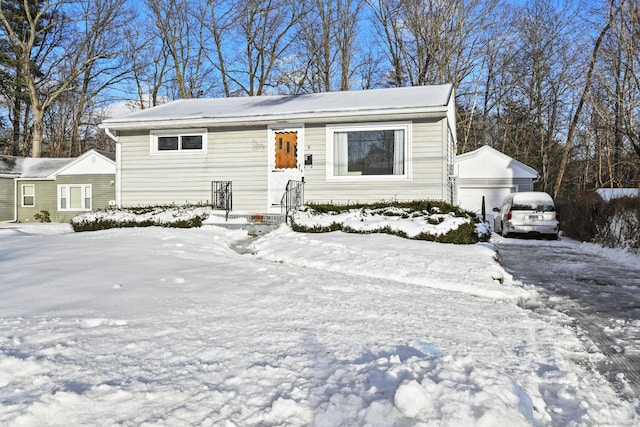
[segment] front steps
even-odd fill
[[[227,219],[224,211],[214,211],[205,222],[204,225],[213,225],[223,227],[229,229],[235,229],[246,230],[249,235],[257,236],[269,233],[287,221],[285,215],[277,214],[258,214],[236,213],[230,212]]]

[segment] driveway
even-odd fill
[[[640,398],[640,265],[639,258],[620,251],[606,250],[591,244],[584,244],[567,239],[556,241],[545,241],[511,238],[507,239],[494,234],[491,241],[497,246],[500,261],[507,272],[526,285],[533,285],[540,294],[540,300],[524,302],[525,306],[540,316],[558,318],[559,312],[566,316],[567,322],[583,340],[587,348],[593,349],[594,359],[588,361],[606,377],[626,398],[635,399]]]

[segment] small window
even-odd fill
[[[79,185],[73,184],[67,185],[58,185],[58,210],[63,211],[90,211],[92,208],[92,188],[90,184],[81,184]]]
[[[328,128],[328,151],[332,152],[331,158],[332,165],[327,174],[333,177],[407,177],[408,164],[409,132],[409,124],[381,124],[373,125],[339,126]]]
[[[26,184],[22,186],[22,207],[35,207],[35,186],[32,184]]]
[[[178,150],[179,146],[178,141],[179,143],[179,137],[158,137],[158,150],[161,151]]]
[[[196,130],[153,131],[151,133],[151,152],[155,153],[197,152],[200,151],[206,151],[206,129],[198,129]]]
[[[185,136],[181,137],[181,150],[202,150],[202,135],[196,135],[194,136]]]

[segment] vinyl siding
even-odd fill
[[[0,221],[12,221],[14,218],[15,207],[14,180],[13,178],[0,178]]]
[[[120,174],[121,206],[127,206],[209,202],[211,198],[211,181],[232,181],[234,210],[258,212],[266,212],[268,205],[268,144],[269,132],[267,126],[235,126],[208,129],[206,153],[177,152],[173,153],[151,154],[151,140],[149,132],[124,132],[120,134]],[[385,200],[442,199],[448,198],[447,163],[451,155],[448,151],[446,138],[448,129],[446,118],[417,120],[412,123],[411,160],[411,175],[409,179],[391,181],[379,180],[343,182],[327,179],[327,150],[326,123],[304,123],[304,146],[301,152],[313,156],[313,164],[304,167],[305,191],[305,201],[346,203],[355,201],[370,202]],[[400,117],[376,118],[371,123],[397,122]]]
[[[526,178],[458,178],[458,187],[508,187],[512,186],[516,187],[518,192],[529,191],[534,191],[533,186],[533,180]]]
[[[115,186],[111,183],[115,180],[115,176],[111,174],[106,174],[102,175],[59,175],[56,180],[18,180],[18,221],[23,222],[36,222],[34,215],[44,210],[48,211],[52,222],[68,222],[74,217],[87,211],[58,211],[57,188],[58,184],[91,184],[92,188],[92,210],[94,211],[106,208],[110,200],[115,200]],[[35,186],[35,207],[22,207],[22,186],[32,184]]]
[[[326,133],[326,125],[306,125],[305,130],[305,154],[313,154],[313,166],[305,166],[305,202],[332,202],[336,203],[363,202],[373,202],[389,200],[442,199],[446,197],[446,181],[443,182],[443,173],[446,177],[446,165],[447,159],[443,143],[443,131],[446,127],[444,120],[426,120],[412,123],[411,159],[411,175],[409,179],[393,181],[375,180],[363,180],[339,181],[327,180]]]
[[[268,132],[266,127],[253,127],[251,128],[217,128],[215,132],[209,131],[207,138],[207,152],[190,153],[186,152],[151,154],[149,133],[125,134],[121,136],[121,202],[123,206],[196,203],[209,202],[211,198],[211,181],[232,181],[234,210],[265,210],[267,205],[267,144]]]

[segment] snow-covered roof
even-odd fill
[[[23,179],[36,179],[51,178],[66,169],[88,157],[95,156],[100,159],[113,165],[113,173],[115,173],[115,162],[107,158],[94,150],[90,150],[79,157],[69,158],[36,158],[8,156],[0,156],[0,174],[7,175]]]
[[[0,156],[0,173],[21,178],[46,178],[53,174],[59,169],[67,165],[72,162],[75,158],[31,158],[8,156]]]
[[[18,158],[11,156],[5,156],[1,155],[0,158],[0,175],[14,175],[19,174],[15,171],[17,167],[16,163]]]
[[[519,178],[536,179],[539,173],[534,169],[487,145],[472,151],[462,154],[456,155],[456,171],[459,178]]]
[[[609,202],[610,200],[625,197],[640,197],[640,189],[634,188],[601,188],[596,190],[597,193],[605,202]]]
[[[140,129],[151,126],[155,127],[200,126],[244,122],[254,122],[280,120],[306,120],[400,113],[435,113],[446,114],[453,95],[453,87],[450,83],[444,85],[422,86],[353,91],[331,92],[297,95],[264,96],[178,100],[148,109],[105,120],[100,126],[111,130],[128,129]]]

